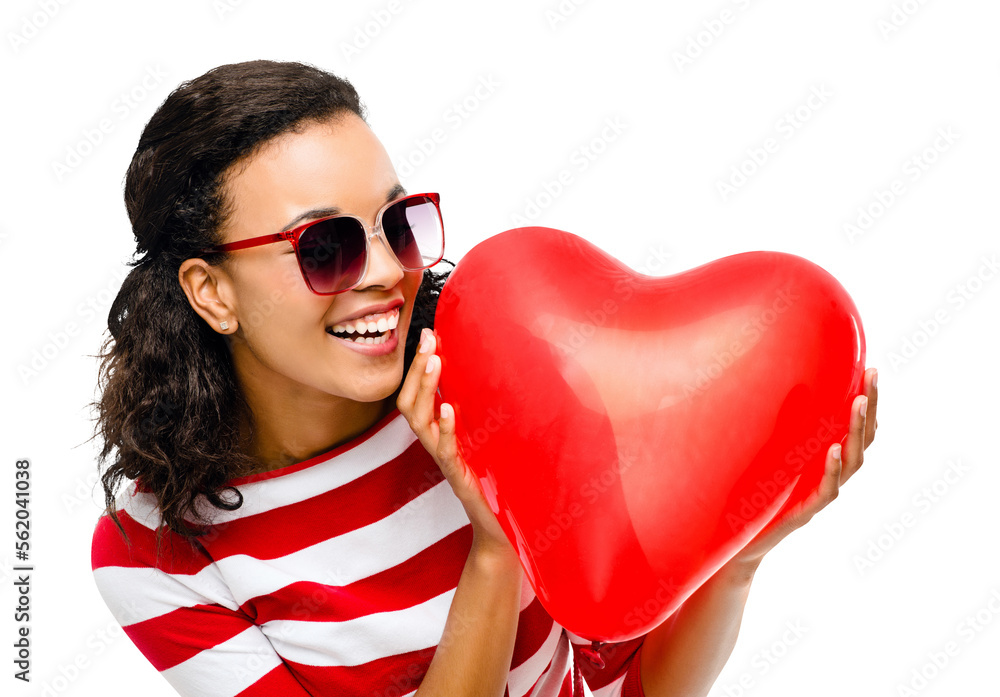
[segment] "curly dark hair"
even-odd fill
[[[175,88],[145,126],[126,175],[124,196],[136,243],[136,258],[108,314],[109,335],[101,348],[95,437],[103,441],[98,464],[108,513],[124,535],[116,510],[116,493],[127,478],[155,495],[164,528],[191,538],[202,534],[205,520],[196,504],[200,496],[217,508],[232,510],[243,504],[239,491],[225,483],[252,470],[257,463],[241,450],[240,417],[252,426],[254,418],[238,385],[228,346],[192,309],[177,280],[181,262],[220,242],[219,228],[229,215],[222,185],[223,174],[235,163],[248,159],[274,137],[299,129],[305,123],[354,113],[367,123],[364,107],[350,82],[308,64],[260,60],[220,66]],[[437,300],[448,274],[426,270],[415,300],[404,355],[404,375],[413,360],[422,327],[432,327]],[[204,257],[216,264],[224,255]]]

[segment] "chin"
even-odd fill
[[[398,390],[402,383],[401,370],[388,370],[384,369],[374,372],[369,380],[362,374],[355,374],[350,391],[353,400],[361,402],[374,402],[383,400],[395,394]]]

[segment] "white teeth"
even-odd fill
[[[398,324],[399,314],[398,307],[388,313],[384,313],[380,315],[370,315],[366,318],[361,318],[347,322],[334,325],[331,329],[334,333],[346,333],[350,334],[359,333],[368,333],[373,334],[377,332],[386,332],[387,330],[394,329]]]
[[[345,339],[345,340],[357,343],[370,344],[381,344],[386,342],[389,337],[389,333],[387,332],[376,337],[366,336],[368,337],[357,337],[353,339]]]

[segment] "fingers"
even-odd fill
[[[455,430],[455,419],[453,406],[447,403],[442,403],[440,409],[439,429],[440,433],[437,449],[439,461],[443,463],[448,467],[453,468],[458,476],[465,476],[464,467],[459,464],[461,460],[458,451]]]
[[[797,527],[806,523],[820,510],[837,498],[842,481],[843,468],[842,449],[841,444],[834,444],[829,448],[825,463],[824,474],[815,492],[802,502],[795,512],[795,522]]]
[[[830,446],[826,457],[823,476],[816,490],[804,500],[793,506],[770,522],[739,555],[748,558],[755,558],[764,554],[792,531],[806,524],[817,513],[838,497],[840,488],[862,464],[866,437],[866,424],[869,414],[874,415],[870,399],[875,394],[873,385],[875,374],[874,369],[866,377],[866,395],[859,395],[852,404],[849,428],[844,444],[836,443]]]
[[[842,470],[840,484],[844,483],[863,465],[868,407],[868,398],[864,396],[857,396],[852,404],[849,429],[842,450]]]
[[[825,466],[824,474],[816,493],[823,506],[836,499],[839,494],[839,488],[844,480],[843,473],[842,445],[834,444],[829,448]]]
[[[877,369],[869,369],[865,374],[863,383],[865,395],[856,397],[852,404],[849,431],[844,441],[842,454],[843,460],[840,484],[842,485],[862,466],[864,459],[864,451],[873,440],[877,426],[876,415],[878,393],[877,388]]]
[[[821,510],[838,496],[842,469],[841,452],[841,444],[834,444],[828,451],[823,476],[816,490],[808,497],[780,513],[764,527],[736,557],[746,560],[758,559],[775,546],[781,540],[793,531],[809,522],[815,514]]]
[[[877,420],[876,415],[878,395],[877,384],[877,369],[871,369],[866,376],[866,388],[865,393],[868,398],[868,402],[866,418],[866,429],[864,443],[865,449],[873,441],[877,427]]]
[[[440,403],[440,416],[437,422],[437,436],[433,452],[440,468],[454,488],[458,486],[457,482],[463,482],[463,486],[468,487],[468,471],[458,451],[455,423],[455,415],[453,406],[448,403]],[[427,364],[435,368],[427,375],[433,381],[427,384],[426,396],[430,403],[418,407],[419,410],[428,412],[433,423],[433,412],[436,393],[437,377],[440,371],[440,357],[432,356],[433,360],[429,360]],[[460,489],[456,493],[460,499],[464,499],[464,493]],[[424,393],[417,400],[425,398]]]
[[[402,386],[396,400],[396,404],[400,411],[409,418],[409,412],[415,398],[419,383],[418,363],[420,364],[419,369],[423,370],[423,362],[427,356],[420,353],[418,349],[408,371],[404,377]]]
[[[828,449],[823,476],[816,490],[804,500],[782,512],[765,526],[751,542],[736,557],[751,560],[758,559],[792,531],[806,524],[817,513],[838,497],[840,488],[862,465],[864,449],[874,435],[875,410],[877,397],[877,371],[873,369],[864,376],[865,394],[857,396],[852,404],[848,431],[843,444],[835,443]]]
[[[454,410],[450,404],[440,404],[440,417],[436,417],[437,390],[441,366],[440,357],[435,354],[436,337],[432,330],[425,328],[422,332],[420,344],[397,400],[397,405],[408,420],[411,428],[428,451],[433,455],[449,480],[465,475],[464,468],[458,464],[460,460],[457,445]]]
[[[414,414],[421,424],[428,424],[435,420],[435,407],[434,400],[440,374],[441,361],[439,356],[434,353],[435,341],[433,334],[428,331],[421,348],[427,349],[424,359],[424,368],[419,371],[419,385],[414,404]],[[420,349],[416,355],[420,355]]]
[[[422,339],[405,378],[396,402],[397,406],[407,419],[411,428],[431,453],[436,452],[437,433],[433,433],[434,419],[434,396],[437,388],[440,360],[434,353],[434,336],[432,331],[426,328],[422,332]],[[427,366],[431,366],[431,372],[427,371]]]
[[[797,510],[794,523],[796,527],[803,525],[807,522],[819,511],[838,497],[840,487],[843,482],[843,456],[841,444],[834,444],[829,448],[825,464],[824,474],[815,492],[801,503],[801,507]]]
[[[421,342],[405,377],[397,399],[397,407],[409,417],[416,399],[426,367],[426,363],[431,353],[421,351],[424,346],[429,329],[424,328],[421,333]]]

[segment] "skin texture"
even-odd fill
[[[434,400],[441,371],[434,333],[429,330],[404,379],[403,349],[422,272],[403,272],[386,248],[374,240],[367,275],[356,289],[334,296],[314,295],[303,281],[290,243],[283,242],[240,251],[215,267],[198,258],[184,261],[178,279],[193,309],[216,331],[227,335],[237,375],[255,417],[256,427],[244,445],[264,471],[307,459],[363,434],[396,406],[441,469],[472,522],[473,543],[450,610],[441,641],[417,695],[503,696],[516,632],[522,573],[517,556],[490,510],[473,475],[458,453],[453,409]],[[877,396],[874,368],[865,375],[865,393],[854,400],[848,437],[828,452],[825,478],[811,497],[773,522],[689,598],[676,613],[648,634],[639,655],[643,688],[648,697],[706,696],[733,650],[753,576],[765,554],[837,497],[839,487],[858,471],[875,433]],[[321,123],[311,123],[275,139],[227,173],[225,191],[233,213],[222,230],[225,243],[286,230],[294,219],[307,210],[336,207],[371,224],[398,180],[385,149],[362,120],[351,114]],[[383,357],[362,356],[328,336],[325,328],[371,304],[401,299],[398,349]]]
[[[522,576],[519,561],[472,478],[458,459],[452,422],[436,423],[433,404],[438,375],[424,371],[429,356],[438,367],[441,361],[431,353],[420,353],[403,381],[403,356],[414,300],[423,272],[403,272],[386,247],[373,240],[367,273],[358,288],[333,296],[317,296],[306,287],[289,241],[239,251],[215,267],[200,259],[188,259],[179,268],[179,281],[192,307],[215,331],[227,335],[237,376],[257,423],[245,447],[261,463],[258,472],[278,468],[325,452],[364,433],[397,405],[442,470],[465,509],[473,526],[473,545],[460,578],[438,648],[417,693],[421,696],[503,696],[517,628]],[[291,222],[305,211],[336,207],[371,224],[398,180],[385,149],[361,119],[351,114],[323,123],[308,123],[298,130],[270,141],[250,159],[231,168],[225,179],[225,193],[233,212],[223,229],[223,242],[232,242],[289,229]],[[356,353],[328,335],[325,328],[371,304],[401,299],[398,348],[386,356],[372,357]]]
[[[261,469],[271,469],[312,457],[359,436],[393,408],[392,396],[403,378],[403,354],[413,303],[423,272],[404,272],[381,242],[372,240],[368,272],[358,288],[333,296],[315,295],[305,285],[290,242],[281,242],[233,252],[224,263],[213,266],[198,258],[184,261],[178,277],[193,308],[215,331],[228,336],[236,373],[256,418],[257,428],[246,449],[261,462]],[[270,141],[247,162],[233,166],[225,178],[225,193],[233,211],[222,230],[226,243],[281,231],[302,212],[334,206],[372,225],[389,192],[399,182],[387,153],[366,124],[352,113],[323,124],[307,123],[299,133],[289,133]],[[397,349],[387,356],[371,357],[359,354],[328,335],[325,328],[369,305],[402,299]]]

